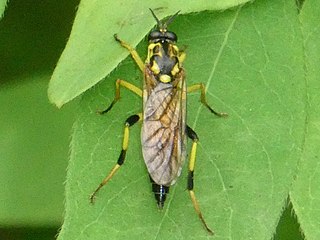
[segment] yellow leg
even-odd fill
[[[144,64],[136,50],[133,48],[127,43],[118,38],[117,34],[115,34],[114,37],[116,41],[120,43],[122,47],[126,48],[130,53],[132,57],[137,64],[141,71],[144,72]]]
[[[120,86],[124,87],[130,90],[139,96],[142,97],[142,90],[134,85],[124,80],[118,79],[116,82],[116,90],[115,97],[113,101],[110,105],[109,107],[104,110],[100,111],[98,111],[99,114],[103,114],[106,113],[111,110],[113,106],[120,98]],[[135,61],[143,73],[144,69],[144,64],[140,57],[134,48],[133,49],[130,45],[123,41],[118,38],[116,34],[114,36],[115,40],[121,44],[121,46],[122,46],[128,50]]]
[[[212,235],[214,234],[212,230],[210,229],[206,223],[202,214],[197,200],[193,189],[194,187],[193,176],[194,178],[194,170],[196,158],[196,150],[197,146],[198,138],[197,134],[188,126],[187,125],[186,132],[188,136],[188,137],[192,139],[193,143],[192,144],[192,148],[191,150],[189,163],[188,182],[187,188],[189,192],[191,200],[193,204],[194,208],[202,223],[205,228],[208,232],[208,233]]]
[[[90,199],[91,203],[93,203],[95,199],[95,197],[97,193],[102,187],[108,183],[108,182],[118,170],[122,165],[124,162],[129,141],[129,127],[130,127],[142,119],[142,115],[140,112],[139,114],[130,116],[126,121],[125,124],[123,140],[122,149],[119,157],[117,163],[110,172],[102,181],[100,184],[92,194],[91,193]]]
[[[218,112],[211,108],[207,102],[206,99],[205,87],[203,83],[199,83],[188,87],[187,90],[188,93],[199,90],[201,91],[201,95],[200,97],[201,103],[207,107],[210,111],[216,115],[221,117],[225,117],[229,115],[228,114],[223,112]]]
[[[109,107],[104,110],[100,111],[98,111],[99,114],[103,114],[106,113],[111,110],[113,106],[120,98],[120,88],[121,86],[128,89],[136,94],[141,97],[142,97],[142,90],[134,85],[124,80],[118,79],[116,82],[116,88],[115,97],[113,101],[112,102]]]

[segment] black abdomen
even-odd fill
[[[163,208],[165,200],[166,200],[166,194],[169,193],[169,188],[168,186],[160,185],[156,184],[152,179],[151,176],[150,178],[152,185],[152,191],[154,192],[156,201],[157,201],[158,208],[161,209]]]

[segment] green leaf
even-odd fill
[[[304,238],[301,233],[299,223],[298,223],[296,218],[293,214],[294,212],[292,206],[290,202],[284,210],[277,226],[276,235],[271,239],[276,240],[304,240]]]
[[[179,46],[186,47],[187,57],[185,64],[188,85],[200,82],[206,83],[208,100],[216,110],[229,112],[229,118],[216,118],[200,104],[198,93],[191,94],[188,99],[188,123],[198,134],[200,139],[195,172],[195,190],[203,214],[208,224],[215,232],[215,239],[271,239],[276,227],[287,198],[301,153],[303,143],[305,116],[304,108],[306,99],[303,63],[303,49],[301,43],[301,33],[295,1],[259,1],[229,11],[219,12],[208,12],[178,16],[169,28],[179,36]],[[141,99],[124,88],[121,93],[122,98],[109,113],[103,116],[97,116],[96,110],[105,108],[112,101],[114,94],[114,83],[117,78],[124,79],[138,86],[142,85],[142,75],[131,59],[127,58],[107,79],[84,94],[82,101],[78,119],[74,127],[66,187],[66,216],[58,239],[207,239],[208,235],[202,226],[193,208],[186,189],[186,165],[176,184],[171,189],[163,211],[157,210],[148,175],[142,159],[139,124],[131,128],[129,148],[126,161],[123,166],[108,184],[99,192],[95,205],[90,205],[88,197],[115,164],[121,149],[123,123],[127,117],[141,111]],[[146,41],[136,48],[145,57]],[[144,35],[139,33],[135,40],[130,42],[136,42]],[[125,41],[127,35],[119,34]],[[110,37],[110,44],[117,45]]]
[[[50,73],[45,74],[37,74],[26,79],[16,78],[16,81],[20,84],[2,84],[0,90],[1,116],[0,133],[1,137],[0,142],[0,154],[1,158],[0,179],[1,190],[0,193],[0,223],[1,227],[18,228],[25,227],[56,226],[61,222],[63,210],[63,189],[62,184],[65,178],[66,161],[68,152],[68,142],[70,129],[73,120],[71,112],[69,107],[58,113],[54,107],[48,103],[46,96],[47,85],[50,77]]]
[[[303,154],[301,158],[297,173],[297,178],[290,195],[292,203],[303,233],[307,239],[320,239],[320,216],[319,212],[320,200],[320,189],[319,191],[320,175],[319,160],[320,152],[319,148],[320,134],[320,112],[319,105],[320,99],[319,92],[320,88],[319,81],[320,70],[319,67],[320,45],[320,32],[319,25],[320,5],[318,1],[309,0],[304,3],[300,16],[303,32],[303,41],[305,61],[305,80],[307,88],[304,89],[306,97],[306,109],[307,117],[305,121],[305,127],[303,147]]]
[[[114,44],[113,34],[118,33],[120,37],[125,38],[131,45],[136,46],[151,28],[155,25],[155,21],[150,13],[149,8],[155,9],[156,14],[160,18],[171,15],[180,9],[182,14],[206,10],[220,10],[239,5],[249,0],[245,0],[193,1],[186,2],[184,1],[139,1],[139,5],[134,1],[127,1],[125,4],[121,1],[103,1],[99,2],[88,0],[83,0],[80,4],[70,38],[54,72],[50,83],[48,93],[50,101],[54,103],[59,107],[76,97],[97,83],[110,73],[128,54],[125,50]]]
[[[7,1],[5,0],[0,0],[0,19],[3,17],[4,13],[7,3]]]

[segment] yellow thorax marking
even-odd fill
[[[158,74],[160,73],[160,69],[157,63],[155,62],[157,61],[153,61],[151,69],[153,73],[157,75]]]
[[[171,71],[171,75],[174,76],[180,71],[179,64],[180,63],[176,63],[172,69]]]
[[[161,44],[159,43],[150,43],[148,46],[148,55],[146,61],[148,63],[150,63],[150,60],[153,55],[157,55],[161,57],[162,57],[162,54],[160,50],[161,46]],[[159,50],[155,53],[154,54],[154,50],[157,46]]]
[[[179,48],[175,45],[174,44],[170,44],[170,48],[171,46],[170,51],[171,49],[170,53],[170,57],[177,57],[179,52]]]
[[[164,74],[160,76],[159,80],[164,83],[167,83],[171,81],[171,77],[168,75]]]

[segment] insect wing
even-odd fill
[[[168,186],[174,184],[181,171],[182,165],[184,161],[186,153],[186,138],[185,129],[186,125],[185,121],[186,115],[186,89],[183,69],[181,69],[181,74],[177,74],[175,80],[171,83],[156,82],[152,73],[146,68],[144,92],[144,111],[142,131],[142,150],[145,163],[148,169],[149,174],[155,183]]]

